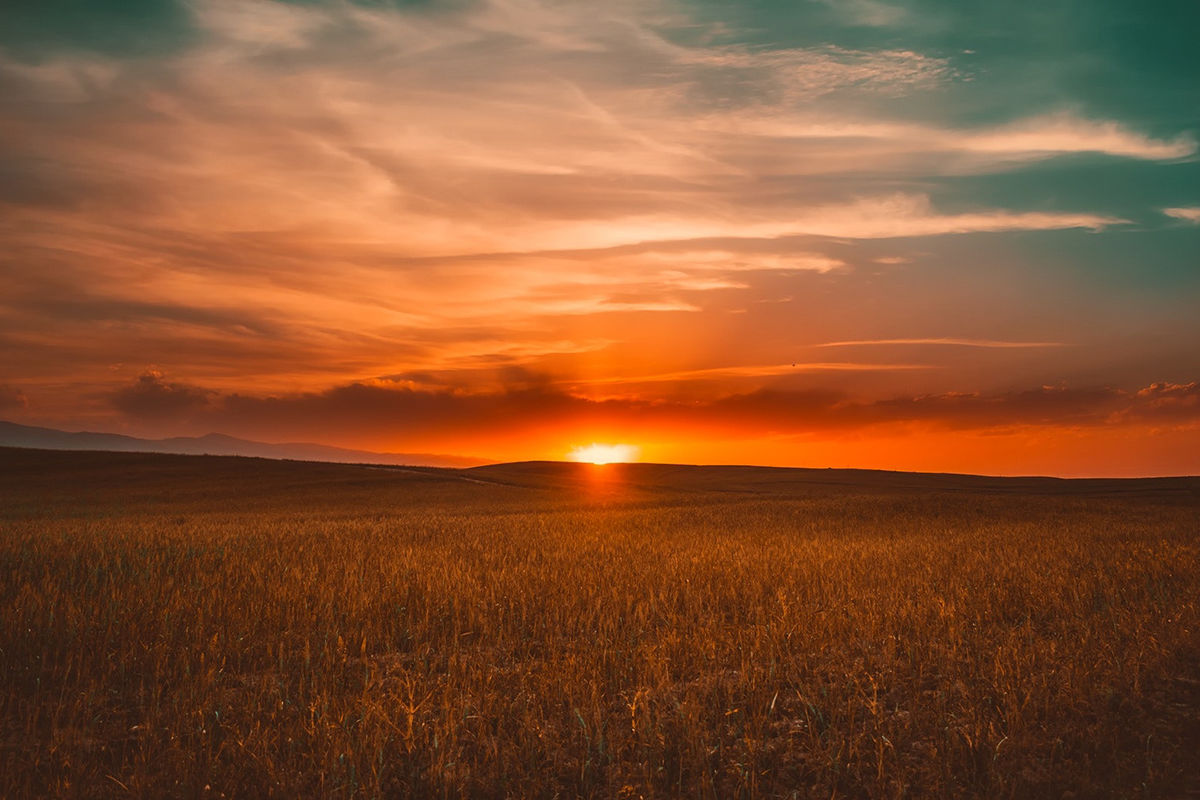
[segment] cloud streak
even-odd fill
[[[1174,208],[1165,208],[1161,212],[1170,217],[1194,224],[1200,224],[1200,207],[1178,207]]]
[[[946,338],[898,338],[891,339],[857,340],[829,342],[822,343],[815,346],[822,347],[845,347],[887,345],[940,345],[961,347],[1007,349],[1059,347],[1063,347],[1064,343],[1054,342],[1031,342]]]
[[[544,435],[546,431],[585,430],[590,426],[613,427],[638,437],[662,428],[699,434],[720,430],[738,430],[750,435],[799,435],[892,426],[922,425],[945,429],[973,430],[1051,427],[1096,428],[1111,425],[1150,424],[1173,426],[1200,426],[1200,384],[1157,382],[1132,392],[1110,387],[1082,388],[1052,386],[990,394],[963,392],[896,396],[874,400],[855,399],[836,392],[763,390],[727,395],[699,403],[623,398],[594,400],[569,393],[531,375],[502,391],[470,394],[447,390],[416,390],[387,383],[342,385],[322,392],[263,396],[217,393],[198,386],[166,381],[163,375],[148,372],[112,397],[113,406],[131,417],[175,415],[221,431],[263,430],[282,440],[324,430],[327,436],[360,440],[367,435],[379,442],[446,435],[484,442],[501,430],[507,435]]]

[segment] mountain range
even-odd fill
[[[414,466],[467,467],[486,463],[486,459],[422,453],[383,453],[342,448],[312,443],[264,443],[213,433],[198,437],[176,437],[161,439],[145,439],[119,434],[88,432],[71,432],[0,421],[0,446],[56,450],[82,450],[237,456],[293,460]]]

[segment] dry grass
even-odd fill
[[[881,797],[1181,796],[1200,745],[1200,557],[1200,483],[1089,486],[1027,483],[1015,494],[996,493],[997,486],[903,489],[864,477],[851,486],[739,473],[692,473],[611,470],[591,481],[586,469],[472,472],[478,484],[452,475],[223,459],[6,451],[0,459],[0,796],[287,797]]]

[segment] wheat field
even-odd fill
[[[0,467],[0,797],[446,797],[619,798],[1180,797],[1200,790],[1200,481],[1010,481],[852,472],[536,464],[468,470],[401,470],[223,458],[3,450]]]

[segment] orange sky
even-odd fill
[[[1194,109],[1183,102],[1169,44],[1136,52],[1163,62],[1122,62],[1133,51],[1075,18],[1077,44],[1042,38],[1046,25],[977,28],[947,10],[937,19],[903,2],[729,6],[683,2],[595,3],[503,0],[410,5],[194,0],[162,20],[130,20],[98,7],[87,20],[23,19],[23,40],[0,38],[0,390],[0,418],[30,424],[161,437],[219,432],[264,441],[308,441],[381,451],[446,453],[496,460],[561,457],[590,442],[635,444],[647,460],[1076,475],[1200,473],[1200,194]],[[1151,73],[1136,92],[1104,88]]]

